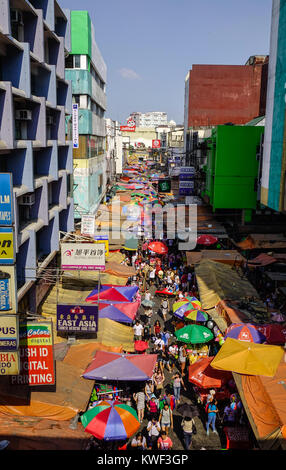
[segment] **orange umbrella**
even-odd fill
[[[211,367],[210,364],[214,357],[203,357],[198,360],[193,364],[189,366],[189,382],[193,383],[201,388],[220,388],[232,378],[232,374],[229,372],[216,370]]]

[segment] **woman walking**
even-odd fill
[[[167,436],[168,436],[168,434],[169,428],[173,429],[173,414],[171,409],[167,403],[165,403],[163,409],[161,410],[159,418],[159,422],[161,426],[162,431],[165,431]]]
[[[133,397],[136,403],[137,407],[138,418],[140,423],[142,423],[144,417],[145,403],[145,394],[143,390],[141,390],[135,394],[134,395]]]
[[[173,387],[174,395],[176,400],[176,404],[178,404],[180,403],[180,399],[181,387],[182,385],[185,391],[186,389],[183,380],[180,374],[178,373],[177,373],[172,377],[173,381]]]

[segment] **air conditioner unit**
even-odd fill
[[[34,204],[35,202],[35,194],[33,193],[28,194],[24,195],[19,198],[19,204],[21,205],[30,206]]]
[[[55,121],[53,116],[47,116],[47,123],[48,125],[52,125],[55,124]]]
[[[22,12],[19,10],[15,9],[11,9],[11,13],[10,11],[11,17],[11,21],[12,23],[16,23],[23,24],[23,19]]]
[[[16,110],[15,116],[16,114],[16,119],[21,120],[31,120],[32,118],[32,111],[30,110],[23,109],[21,110]]]

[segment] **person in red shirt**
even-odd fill
[[[173,445],[173,444],[172,440],[168,437],[165,431],[162,431],[160,436],[157,442],[158,449],[161,450],[171,450]]]

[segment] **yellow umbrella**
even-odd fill
[[[284,349],[279,346],[266,345],[249,342],[245,342],[228,337],[210,365],[216,369],[230,371],[250,375],[259,375],[271,377],[275,375],[277,369],[284,353]]]

